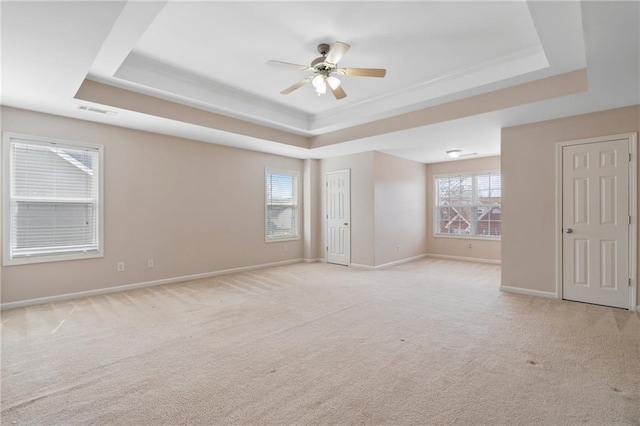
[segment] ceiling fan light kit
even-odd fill
[[[335,90],[336,89],[340,86],[341,82],[340,80],[335,77],[330,75],[325,80],[327,84],[329,84],[330,87]]]
[[[340,80],[335,77],[330,75],[326,76],[318,74],[311,81],[318,95],[319,96],[326,93],[327,84],[334,92],[341,84]]]
[[[318,44],[318,51],[322,56],[317,58],[312,61],[310,66],[301,65],[272,60],[267,62],[270,65],[282,66],[299,70],[310,71],[315,75],[310,76],[281,91],[282,94],[288,94],[309,83],[314,87],[316,92],[319,96],[326,93],[327,85],[336,99],[342,99],[346,97],[346,93],[341,86],[341,81],[333,75],[333,73],[344,76],[359,77],[374,77],[381,78],[386,75],[386,69],[360,68],[338,68],[337,64],[351,46],[348,44],[336,41],[332,47],[325,43]]]
[[[326,83],[325,78],[327,78],[320,74],[315,76],[312,80],[312,84],[315,88],[316,92],[319,96],[326,93]]]

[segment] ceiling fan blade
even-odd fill
[[[285,62],[271,60],[267,62],[267,64],[277,66],[292,68],[305,71],[307,70],[311,70],[310,66],[296,64]]]
[[[385,77],[386,73],[386,69],[362,68],[340,68],[335,71],[340,75],[356,77]]]
[[[283,90],[279,93],[284,94],[288,94],[307,84],[311,82],[313,76],[310,76],[306,78]]]
[[[331,91],[335,98],[339,100],[344,98],[347,96],[345,91],[343,90],[342,85],[340,85],[334,89],[335,88],[332,88],[330,84],[327,84],[327,86]]]
[[[350,47],[350,45],[342,42],[336,41],[331,48],[325,59],[325,62],[336,65],[344,55]]]

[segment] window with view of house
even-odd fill
[[[101,175],[102,147],[98,146],[46,140],[41,138],[18,135],[5,134],[3,156],[4,204],[4,260],[7,264],[93,257],[102,255],[102,182]]]
[[[501,237],[501,175],[497,172],[483,173],[465,174],[453,176],[436,176],[435,181],[435,235],[442,236]]]
[[[295,239],[299,239],[298,185],[298,173],[294,171],[271,170],[267,168],[266,175],[266,241],[278,241]]]

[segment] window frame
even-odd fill
[[[502,195],[502,175],[501,170],[483,170],[485,171],[464,172],[433,175],[433,181],[434,195],[432,199],[433,201],[433,223],[432,234],[434,238],[465,239],[477,240],[500,241],[502,234],[498,235],[473,235],[445,234],[437,232],[439,228],[438,218],[439,200],[439,196],[438,179],[444,178],[461,177],[470,177],[475,178],[476,176],[490,174],[500,174],[501,180],[500,190]],[[477,187],[472,193],[472,197],[477,200]],[[500,198],[500,208],[502,211],[502,196]],[[477,203],[473,206],[477,208]]]
[[[264,233],[265,243],[271,243],[301,240],[300,223],[300,173],[294,170],[274,168],[267,167],[264,174],[265,178],[264,193],[265,200],[264,205]],[[294,178],[294,215],[295,225],[294,236],[290,236],[278,238],[269,237],[268,231],[269,227],[269,202],[267,194],[268,194],[269,176],[270,174],[279,175],[290,176]]]
[[[2,250],[3,266],[20,265],[97,258],[104,257],[104,145],[81,142],[9,132],[3,132],[0,164],[2,164]],[[11,242],[13,236],[11,232],[11,173],[12,169],[11,154],[11,147],[13,140],[42,145],[56,145],[73,149],[95,149],[98,154],[98,168],[97,231],[98,247],[97,251],[85,252],[75,252],[67,253],[61,252],[28,256],[12,257]]]

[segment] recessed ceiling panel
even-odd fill
[[[492,66],[536,49],[541,50],[540,42],[526,3],[522,1],[506,2],[200,2],[169,2],[136,43],[131,56],[140,64],[140,57],[198,78],[199,83],[210,81],[212,87],[227,87],[234,91],[264,101],[274,102],[310,115],[325,113],[337,107],[343,108],[399,92],[450,75],[477,69],[488,64]],[[341,77],[343,87],[348,96],[339,102],[330,95],[317,96],[310,84],[286,96],[279,92],[307,76],[309,72],[272,67],[266,64],[270,59],[307,65],[318,56],[317,44],[341,41],[351,44],[351,48],[340,62],[340,67],[387,68],[386,78]],[[137,78],[136,84],[145,84]],[[171,91],[166,85],[162,90]]]

